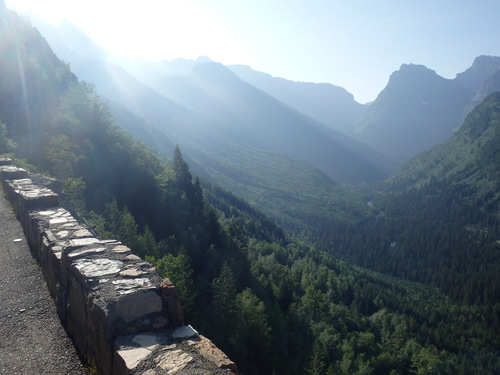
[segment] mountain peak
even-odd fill
[[[427,68],[425,65],[419,64],[407,63],[409,64],[403,63],[405,64],[402,64],[399,70],[401,72],[432,72],[436,73],[431,69]]]
[[[420,79],[423,77],[437,77],[438,75],[434,70],[430,69],[423,65],[417,64],[413,64],[402,64],[399,70],[392,73],[390,79],[397,77],[405,77],[409,78],[414,77]]]
[[[461,84],[469,88],[476,89],[487,79],[496,72],[500,70],[500,57],[483,55],[475,58],[473,65],[463,72],[457,74],[455,80]]]
[[[388,94],[397,91],[399,95],[414,95],[409,92],[414,91],[426,90],[427,87],[432,87],[445,79],[437,74],[434,70],[430,69],[423,65],[413,64],[403,64],[398,71],[393,72],[390,77],[387,85],[383,91],[379,94],[379,98],[383,97]]]
[[[208,62],[194,65],[191,72],[191,75],[202,79],[205,81],[221,83],[226,83],[237,82],[242,81],[237,76],[226,67],[222,64],[217,62]]]
[[[210,63],[215,62],[212,60],[207,56],[199,56],[194,62],[195,64]]]
[[[380,93],[383,94],[387,90],[408,88],[408,85],[415,87],[422,87],[440,80],[445,80],[444,78],[439,76],[434,70],[430,69],[423,65],[413,64],[402,64],[399,70],[392,73],[389,79],[389,81],[385,89]]]
[[[382,91],[377,98],[355,125],[360,139],[378,151],[405,159],[411,158],[452,136],[454,131],[462,122],[462,112],[465,105],[470,102],[471,92],[453,80],[443,78],[434,71],[422,65],[408,64],[403,64],[399,70],[391,74],[388,84]]]

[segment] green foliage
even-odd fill
[[[7,138],[7,128],[5,124],[1,122],[0,123],[0,154],[8,154],[14,152],[16,148],[16,146],[12,139]]]
[[[54,175],[61,179],[67,179],[75,176],[74,169],[75,165],[79,158],[75,154],[76,145],[70,142],[69,138],[65,135],[60,135],[55,137],[49,142],[47,154],[48,161]]]
[[[56,105],[60,97],[65,91],[69,85],[77,81],[76,77],[71,73],[67,65],[61,62],[51,50],[47,43],[41,37],[38,31],[31,26],[26,20],[2,6],[0,11],[0,70],[2,77],[0,84],[0,121],[7,125],[8,135],[18,146],[18,157],[27,159],[32,163],[38,166],[44,153],[42,140],[43,134],[48,125],[50,114]]]
[[[500,343],[496,337],[497,328],[494,310],[487,312],[486,307],[455,304],[446,299],[442,293],[419,284],[414,284],[352,268],[341,262],[296,240],[283,236],[271,225],[264,227],[266,218],[227,193],[212,197],[213,189],[207,195],[221,211],[224,222],[241,225],[249,239],[245,244],[253,280],[250,284],[254,292],[265,305],[265,313],[271,329],[267,357],[261,355],[258,362],[263,365],[257,370],[253,362],[247,367],[248,358],[254,355],[249,347],[244,350],[246,356],[240,357],[231,335],[216,342],[250,373],[270,373],[264,362],[269,363],[276,373],[346,373],[406,374],[431,373],[453,374],[459,372],[468,373],[475,368],[474,358],[485,355],[488,363],[486,373],[493,373],[499,364],[495,360]],[[488,315],[487,321],[473,318]]]
[[[320,353],[316,350],[314,350],[310,362],[309,367],[305,369],[307,374],[312,375],[321,375],[325,374],[325,372],[326,364],[321,360],[321,356]]]
[[[229,323],[233,320],[234,324],[234,315],[236,311],[236,286],[233,274],[227,262],[224,262],[221,272],[218,278],[213,281],[213,291],[214,297],[213,297],[215,313],[221,321]],[[226,324],[225,327],[231,326],[231,324]]]
[[[192,179],[192,175],[189,169],[187,162],[183,158],[179,146],[177,145],[174,150],[173,160],[172,164],[173,176],[173,182],[175,187],[180,190],[184,192],[188,195],[194,194],[193,190]]]
[[[143,234],[139,235],[136,246],[134,249],[135,252],[143,257],[147,255],[154,256],[158,256],[158,245],[153,234],[147,225],[144,230]]]
[[[158,256],[158,245],[153,234],[147,225],[141,235],[139,232],[138,225],[129,210],[125,206],[121,211],[115,198],[111,201],[106,204],[103,215],[100,215],[93,211],[87,214],[87,218],[99,234],[101,238],[118,239],[133,250],[136,254],[142,257],[148,256]]]
[[[86,208],[86,203],[84,197],[84,193],[86,186],[84,181],[80,178],[69,177],[62,180],[64,193],[70,198],[76,209],[80,212],[85,212]]]
[[[498,145],[500,141],[500,94],[493,94],[471,113],[455,136],[443,144],[423,154],[409,163],[395,176],[380,186],[370,202],[375,214],[356,225],[342,224],[331,228],[324,221],[317,224],[324,229],[316,242],[319,247],[326,249],[348,261],[381,272],[438,287],[455,300],[464,303],[494,304],[499,302],[500,283],[498,254],[500,229],[500,214],[499,174],[500,156]]]
[[[168,254],[159,259],[148,257],[147,260],[152,262],[160,274],[170,279],[174,284],[181,298],[184,309],[188,319],[192,318],[196,314],[195,305],[196,291],[194,285],[193,271],[190,264],[189,256],[185,250],[182,247],[177,256]]]
[[[250,288],[247,288],[236,296],[236,312],[237,322],[234,342],[239,350],[235,353],[236,359],[245,364],[252,373],[259,373],[262,365],[257,364],[261,361],[269,360],[269,353],[271,333],[271,327],[269,326],[265,304],[254,294]],[[259,348],[259,350],[248,350],[248,348]]]
[[[264,150],[254,150],[249,154],[236,150],[230,155],[211,155],[215,164],[219,163],[225,167],[222,171],[208,168],[211,181],[251,203],[253,207],[265,214],[287,231],[296,233],[306,240],[313,240],[322,230],[316,226],[316,222],[320,219],[328,222],[332,227],[341,222],[358,222],[359,218],[363,217],[370,211],[362,200],[362,196],[351,191],[340,185],[324,174],[303,161],[289,158],[282,155]],[[244,174],[237,169],[244,164]],[[221,192],[218,187],[210,187],[216,191]],[[211,196],[206,197],[212,202]]]

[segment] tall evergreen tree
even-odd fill
[[[174,172],[175,186],[180,190],[186,193],[188,198],[192,198],[194,192],[192,180],[192,175],[189,169],[189,165],[184,159],[181,153],[180,149],[177,144],[174,151],[172,166]]]
[[[236,306],[235,302],[237,293],[234,276],[226,260],[223,265],[221,272],[218,278],[214,280],[213,285],[214,296],[213,300],[214,308],[216,313],[222,321],[226,322],[225,327],[232,328],[235,327],[228,327],[234,318]]]

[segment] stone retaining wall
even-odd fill
[[[0,159],[0,177],[4,190],[22,225],[31,249],[39,261],[50,292],[55,302],[60,319],[72,339],[77,349],[96,369],[99,374],[140,374],[144,375],[181,374],[233,374],[238,372],[235,364],[206,338],[200,335],[191,326],[183,326],[183,312],[180,300],[172,283],[167,279],[161,279],[153,266],[132,253],[130,249],[116,240],[101,240],[95,237],[90,229],[61,205],[61,184],[57,181],[43,176],[31,174],[24,170],[13,166],[5,159]]]

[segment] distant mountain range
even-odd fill
[[[217,139],[227,138],[230,143],[239,138],[241,142],[304,160],[315,166],[335,180],[352,183],[377,180],[386,177],[395,167],[388,158],[320,123],[317,119],[324,119],[328,116],[319,114],[315,120],[310,116],[314,111],[300,111],[247,83],[238,78],[225,67],[212,63],[206,58],[201,58],[196,61],[180,60],[173,62],[123,62],[109,56],[89,39],[82,41],[84,32],[65,22],[58,28],[36,21],[37,26],[63,60],[69,61],[73,70],[83,79],[95,84],[98,92],[106,98],[125,107],[163,131],[173,143],[178,143],[184,148],[204,148],[193,143],[193,136],[200,135],[205,146],[217,132]],[[333,113],[320,91],[326,88],[328,92],[336,91],[330,102],[338,102],[337,108],[344,107],[343,112],[330,122],[345,128],[362,112],[364,107],[353,100],[352,96],[342,89],[329,85],[305,85],[296,85],[296,96],[308,96],[310,102],[326,102],[318,106]],[[302,86],[313,87],[304,93],[299,93]],[[216,142],[211,149],[223,147],[220,142]],[[197,160],[198,164],[203,165],[203,160]]]
[[[333,210],[332,202],[337,200],[339,184],[356,184],[383,180],[392,174],[406,161],[453,136],[468,112],[487,95],[500,87],[500,57],[479,56],[472,66],[451,81],[420,65],[406,64],[392,74],[386,87],[371,105],[359,105],[345,89],[333,85],[295,82],[254,71],[249,67],[237,65],[227,67],[203,57],[196,60],[179,59],[167,62],[128,61],[115,58],[91,41],[81,30],[66,22],[57,27],[33,20],[60,58],[69,62],[73,71],[82,79],[95,84],[98,93],[109,100],[111,109],[119,124],[135,136],[162,153],[171,155],[175,144],[179,144],[194,171],[201,176],[245,198],[276,219],[294,220],[294,213],[283,214],[291,194],[299,201]]]
[[[174,75],[156,83],[155,89],[162,94],[189,109],[225,125],[227,129],[236,129],[245,135],[245,139],[249,139],[269,150],[306,161],[320,169],[333,179],[345,182],[353,182],[372,181],[384,176],[384,157],[358,142],[304,115],[261,90],[241,80],[226,67],[218,63],[203,63],[193,67],[190,75]]]
[[[472,66],[452,80],[441,77],[431,70],[421,65],[405,64],[401,66],[400,70],[392,74],[387,85],[362,116],[355,122],[356,138],[376,149],[389,155],[397,156],[407,160],[451,137],[461,124],[467,113],[485,97],[499,87],[498,83],[499,77],[494,74],[500,71],[500,57],[481,56],[476,58]]]
[[[180,60],[173,62],[122,62],[112,57],[88,39],[82,41],[82,32],[70,24],[63,24],[63,31],[46,24],[33,21],[61,59],[68,62],[79,78],[94,84],[98,93],[109,101],[111,109],[119,124],[132,134],[165,155],[171,155],[175,144],[180,146],[193,171],[202,177],[245,198],[282,223],[287,222],[299,228],[304,224],[297,220],[298,208],[287,209],[290,198],[308,207],[319,207],[327,213],[339,211],[339,183],[357,183],[384,179],[398,166],[382,154],[302,113],[261,90],[243,81],[226,67],[202,57],[196,61]],[[79,42],[71,44],[72,36]],[[79,45],[86,47],[79,51]]]
[[[291,107],[308,116],[342,133],[351,137],[355,136],[355,131],[353,124],[363,113],[367,107],[355,101],[353,95],[348,92],[343,88],[326,83],[321,84],[305,82],[296,82],[272,76],[268,74],[252,70],[250,67],[242,65],[232,65],[227,67],[244,81],[262,90]]]

